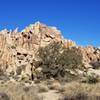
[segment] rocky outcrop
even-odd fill
[[[82,52],[84,61],[83,60],[84,64],[88,62],[88,64],[90,64],[93,69],[95,69],[99,67],[100,67],[100,49],[96,48],[92,46],[87,46],[89,47],[81,48],[82,47],[79,48],[81,51]],[[87,65],[87,67],[88,67],[88,66]]]
[[[65,39],[62,37],[61,32],[54,27],[47,26],[38,22],[36,23],[31,25],[20,32],[18,32],[18,29],[16,29],[12,31],[4,30],[0,31],[0,74],[1,76],[4,75],[8,77],[12,77],[19,81],[22,80],[26,80],[24,81],[31,80],[44,79],[49,78],[64,79],[66,80],[70,78],[71,76],[73,79],[77,79],[74,77],[82,76],[80,75],[84,76],[84,74],[88,73],[88,74],[92,73],[96,73],[96,75],[100,76],[99,72],[100,66],[100,50],[99,48],[95,48],[92,46],[85,47],[77,46],[73,41]]]
[[[37,54],[37,53],[39,49],[40,48],[44,47],[50,44],[51,43],[55,42],[59,43],[66,48],[67,47],[75,46],[76,45],[75,42],[74,42],[70,40],[66,40],[62,38],[61,32],[54,27],[50,27],[45,25],[46,24],[42,24],[38,22],[36,23],[31,25],[20,32],[18,32],[18,29],[12,30],[14,31],[9,31],[5,29],[5,30],[0,31],[0,74],[6,74],[10,76],[12,76],[21,75],[25,77],[33,75],[35,65],[39,58],[37,58],[35,54]]]

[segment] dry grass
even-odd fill
[[[39,93],[48,92],[49,90],[49,89],[46,85],[42,84],[39,84],[38,87],[39,92],[38,90]]]
[[[52,83],[53,87],[57,87],[52,89],[56,89],[54,90],[57,91],[57,93],[62,95],[62,98],[59,100],[100,100],[100,83],[93,84],[89,84],[76,82],[71,82],[67,83],[63,85],[56,85],[58,84],[57,82],[55,86],[55,84],[53,84]],[[24,84],[20,83],[19,84],[8,82],[9,83],[1,84],[0,85],[0,91],[1,95],[0,96],[1,96],[0,100],[42,100],[44,99],[40,99],[38,96],[38,94],[45,93],[43,94],[48,93],[50,92],[48,91],[50,91],[46,85],[47,84],[41,83],[35,86],[25,86]],[[5,98],[4,98],[4,94],[7,97]],[[2,97],[3,99],[1,99]]]
[[[37,93],[38,89],[36,87],[32,86],[26,86],[23,84],[22,84],[8,83],[6,84],[0,84],[0,92],[2,93],[6,93],[4,94],[8,95],[9,99],[0,99],[1,100],[40,100],[38,97]]]
[[[100,100],[100,83],[94,84],[89,84],[74,82],[70,82],[72,83],[68,83],[63,86],[62,87],[59,91],[58,89],[59,92],[63,92],[62,93],[64,97],[65,98],[61,100]]]

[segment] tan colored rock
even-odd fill
[[[32,75],[38,75],[39,72],[41,77],[42,73],[43,75],[42,71],[46,69],[46,71],[52,70],[51,71],[51,73],[54,74],[58,72],[58,71],[63,69],[61,68],[65,66],[64,65],[60,65],[61,67],[57,66],[60,64],[55,65],[54,66],[52,61],[52,65],[49,69],[47,65],[45,69],[43,69],[40,67],[41,63],[36,63],[40,61],[41,58],[37,56],[37,54],[40,49],[40,48],[44,48],[52,43],[62,44],[62,48],[66,49],[70,47],[70,51],[73,47],[78,49],[75,49],[75,53],[78,54],[79,52],[80,51],[82,55],[82,60],[84,65],[86,69],[93,68],[98,68],[100,65],[100,51],[99,47],[98,49],[91,46],[85,47],[80,47],[76,46],[75,42],[63,38],[60,31],[56,28],[54,27],[46,26],[46,25],[39,22],[38,22],[34,24],[32,24],[28,27],[25,28],[22,32],[18,32],[18,29],[13,30],[15,31],[10,31],[6,30],[0,31],[0,71],[1,71],[0,73],[5,73],[9,75],[12,73],[15,75],[19,74],[32,77]],[[56,56],[54,60],[57,59],[58,55],[63,53],[64,50],[52,46],[49,50],[53,51],[52,48],[55,50],[58,50],[59,52],[57,55],[55,52],[55,55],[51,54],[49,55],[53,57]],[[48,57],[46,58],[49,59],[49,57],[48,55],[44,55]],[[72,56],[73,56],[73,54],[69,55]],[[60,62],[59,60],[58,64]],[[55,48],[57,49],[54,49]]]

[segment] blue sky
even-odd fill
[[[88,45],[100,46],[100,0],[0,0],[0,30],[5,28],[10,29],[15,29],[13,28],[19,27],[19,30],[22,30],[24,27],[36,22],[37,21],[39,21],[46,24],[50,26],[55,26],[62,31],[63,36],[66,38],[76,41],[77,44],[85,46]]]

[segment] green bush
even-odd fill
[[[98,78],[93,72],[91,75],[87,75],[85,76],[85,80],[83,82],[85,83],[94,84],[98,82],[99,82]]]
[[[74,70],[77,68],[81,68],[83,67],[82,64],[82,55],[79,49],[75,47],[65,48],[64,49],[61,43],[52,42],[54,43],[52,43],[45,47],[44,48],[40,48],[38,52],[38,56],[40,57],[42,63],[37,67],[42,67],[43,70],[42,71],[44,76],[48,78],[52,77],[57,78],[59,76],[63,77],[67,74],[65,73],[69,73],[65,70],[67,69]]]

